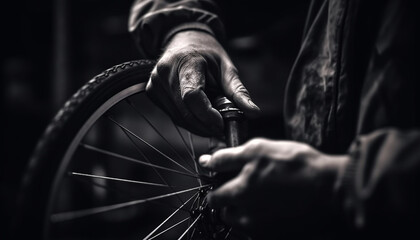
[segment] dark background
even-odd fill
[[[25,168],[38,139],[54,115],[71,95],[87,81],[107,68],[123,62],[141,58],[127,29],[128,13],[133,0],[54,0],[34,1],[24,0],[22,1],[8,1],[2,8],[2,56],[0,69],[1,73],[2,107],[1,118],[1,144],[0,171],[1,217],[7,222],[1,226],[7,228],[15,208],[14,204]],[[244,82],[256,102],[264,112],[254,123],[251,134],[274,138],[281,136],[281,114],[282,96],[281,92],[293,59],[298,49],[300,32],[303,24],[302,16],[291,13],[285,15],[279,23],[262,29],[257,36],[250,36],[234,39],[229,44],[230,50]]]
[[[34,1],[24,0],[22,1],[8,1],[2,7],[2,48],[1,75],[2,117],[0,171],[1,216],[5,224],[0,224],[7,229],[14,212],[14,205],[22,176],[25,172],[25,168],[38,139],[49,122],[60,107],[83,83],[107,68],[119,63],[140,58],[130,36],[127,31],[127,23],[128,11],[132,1],[128,0],[111,1],[107,0],[52,0]]]

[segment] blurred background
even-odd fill
[[[132,0],[53,0],[35,1],[23,0],[21,1],[8,1],[3,5],[2,28],[1,90],[2,103],[1,126],[0,187],[2,220],[6,220],[2,227],[8,228],[8,219],[13,215],[14,205],[22,176],[35,145],[48,123],[68,98],[87,81],[107,68],[120,63],[141,58],[127,29],[128,15]],[[240,76],[257,104],[263,111],[262,117],[251,121],[250,136],[261,136],[273,138],[281,138],[282,134],[281,122],[282,90],[294,58],[298,50],[300,35],[303,28],[303,12],[291,12],[283,16],[281,20],[259,30],[257,35],[237,37],[229,42],[229,51],[240,72]]]

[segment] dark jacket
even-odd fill
[[[285,93],[284,115],[287,138],[307,143],[325,152],[333,154],[349,153],[352,158],[340,189],[341,209],[347,219],[348,228],[365,233],[388,232],[406,233],[420,224],[420,83],[416,72],[419,67],[418,30],[419,14],[411,1],[314,0],[309,4],[308,15],[300,49],[289,77]],[[157,58],[161,52],[161,48],[170,37],[179,31],[194,29],[212,34],[222,42],[226,40],[226,26],[241,29],[240,21],[234,22],[235,17],[234,4],[253,4],[252,12],[240,12],[237,16],[251,16],[256,25],[269,21],[276,16],[273,3],[264,0],[257,5],[254,1],[220,1],[219,5],[214,1],[195,0],[171,1],[140,1],[135,2],[131,13],[129,27],[145,57]],[[282,3],[277,12],[293,6]],[[254,15],[265,8],[267,14]]]

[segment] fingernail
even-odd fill
[[[209,161],[210,161],[211,157],[211,155],[205,154],[201,156],[200,156],[199,160],[199,164],[203,166],[206,166]]]
[[[257,110],[261,110],[260,109],[251,99],[248,99],[248,104],[253,108]]]

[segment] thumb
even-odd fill
[[[203,155],[199,158],[199,162],[201,166],[211,171],[224,172],[239,170],[247,163],[249,159],[246,153],[244,153],[244,149],[243,145],[238,147],[230,148],[225,148],[217,151],[212,155]]]
[[[222,86],[223,90],[227,96],[236,106],[244,112],[247,117],[255,117],[259,115],[261,110],[252,100],[248,91],[242,83],[239,78],[237,69],[232,64],[228,64],[223,70],[222,75]]]

